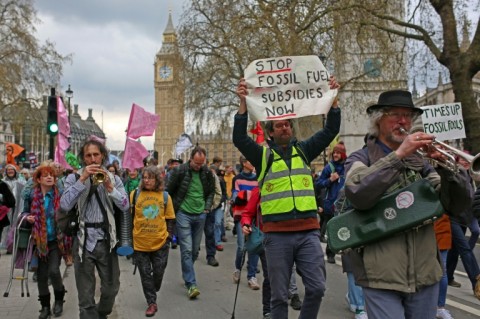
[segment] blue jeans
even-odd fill
[[[440,250],[441,260],[442,258],[442,263],[443,275],[440,281],[439,289],[439,293],[437,306],[442,308],[445,307],[448,284],[448,281],[446,267],[447,260],[448,250]]]
[[[196,283],[194,268],[194,261],[198,258],[200,245],[206,217],[206,213],[194,214],[189,214],[179,210],[176,215],[176,225],[178,240],[180,246],[182,275],[186,286],[188,288]]]
[[[236,269],[241,270],[243,252],[244,242],[245,242],[241,224],[239,221],[235,225],[237,232],[237,250],[236,254],[235,265]],[[247,270],[247,279],[254,277],[256,277],[256,271],[259,259],[259,255],[248,253]]]
[[[471,224],[469,225],[469,229],[471,233],[471,236],[468,242],[470,247],[473,250],[474,249],[480,234],[480,230],[479,223],[478,219],[474,218],[473,217]]]
[[[476,282],[476,276],[480,274],[479,266],[465,236],[466,228],[462,226],[457,222],[451,219],[452,241],[452,246],[451,250],[449,250],[447,258],[447,275],[449,281],[453,280],[454,276],[454,272],[456,268],[458,261],[458,257],[460,254],[464,268],[467,273],[472,285],[472,289],[474,289]]]
[[[356,309],[357,310],[364,310],[365,308],[365,303],[364,298],[363,291],[362,287],[355,284],[355,280],[354,276],[352,272],[347,272],[348,286],[348,297],[349,303],[351,307]]]
[[[369,319],[416,319],[435,318],[437,309],[436,305],[438,297],[438,292],[439,282],[430,286],[427,286],[414,293],[406,293],[392,290],[369,288],[364,286],[363,290]]]
[[[213,212],[209,212],[211,213],[206,214],[205,223],[204,222],[205,244],[206,256],[207,262],[210,258],[214,258],[216,254],[216,248],[214,232],[215,218]]]
[[[222,235],[222,229],[224,230],[223,216],[224,214],[223,206],[221,206],[211,212],[214,216],[214,230],[215,244],[217,245],[221,245],[222,243],[221,239]]]
[[[323,250],[320,243],[320,234],[319,230],[309,230],[311,231],[293,232],[273,232],[265,234],[264,244],[267,260],[267,265],[271,288],[271,313],[273,318],[278,319],[288,319],[288,290],[294,262],[305,287],[305,296],[302,307],[300,312],[299,319],[313,318],[317,317],[322,299],[324,295],[326,276]]]

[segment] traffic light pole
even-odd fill
[[[54,137],[53,135],[49,135],[49,159],[53,161],[54,159]]]

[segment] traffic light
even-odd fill
[[[58,133],[59,128],[58,124],[57,107],[57,98],[55,94],[55,88],[51,88],[51,94],[48,99],[48,104],[47,125],[47,133],[52,136],[56,136]]]
[[[18,158],[20,162],[24,162],[26,159],[26,150],[24,149],[18,156]]]

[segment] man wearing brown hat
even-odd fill
[[[467,182],[467,173],[462,168],[457,174],[440,166],[434,169],[417,151],[421,149],[425,151],[425,156],[442,161],[446,159],[434,148],[430,147],[435,137],[420,131],[409,134],[413,121],[424,112],[414,106],[410,91],[394,90],[381,93],[378,103],[367,108],[370,124],[365,147],[351,154],[347,159],[345,165],[346,174],[345,193],[352,206],[359,213],[365,212],[370,213],[383,196],[411,184],[416,180],[427,179],[439,193],[444,210],[448,212],[462,211],[471,205],[470,190]],[[355,280],[363,289],[369,319],[410,318],[435,318],[438,295],[439,281],[442,276],[442,266],[438,255],[433,223],[412,230],[395,233],[375,242],[353,250],[349,254],[352,258]],[[415,203],[422,203],[422,194],[409,193],[412,199],[409,213],[421,214]],[[389,208],[395,210],[402,208],[397,200],[397,206]]]

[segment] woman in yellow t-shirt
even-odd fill
[[[134,258],[140,274],[142,287],[148,306],[145,315],[148,317],[154,316],[157,311],[156,297],[162,282],[168,259],[169,247],[175,225],[175,215],[172,201],[168,193],[164,192],[164,182],[159,169],[154,166],[148,166],[143,170],[142,177],[139,187],[130,193],[130,199],[133,217],[133,228]]]

